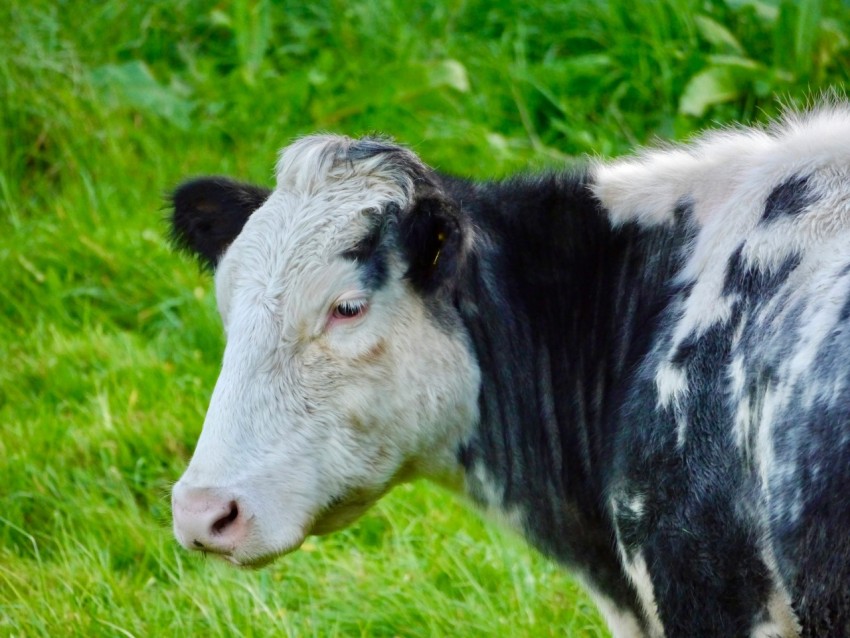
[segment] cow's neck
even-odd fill
[[[481,187],[471,199],[466,191],[464,205],[479,234],[457,303],[466,324],[481,368],[480,425],[460,453],[470,496],[488,510],[501,513],[542,551],[585,572],[595,585],[624,604],[631,595],[622,580],[612,540],[613,535],[603,500],[617,426],[618,395],[625,391],[626,378],[648,344],[655,308],[674,267],[677,240],[671,228],[647,232],[629,224],[613,230],[581,177],[552,177],[547,179]]]

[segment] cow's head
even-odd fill
[[[221,554],[237,565],[259,565],[300,546],[306,535],[330,532],[348,525],[398,482],[424,475],[448,483],[460,479],[457,450],[476,422],[479,372],[453,301],[471,243],[470,229],[434,174],[410,151],[380,140],[319,136],[303,138],[283,151],[277,167],[277,186],[273,192],[219,178],[199,179],[181,186],[174,195],[173,233],[177,242],[214,269],[217,300],[227,339],[222,367],[191,464],[172,492],[176,538],[187,548]]]

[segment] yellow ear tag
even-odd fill
[[[445,233],[441,231],[438,233],[437,238],[441,247],[445,239]],[[431,266],[436,266],[441,252],[441,248],[438,248]]]

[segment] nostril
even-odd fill
[[[233,492],[212,488],[184,488],[178,483],[174,490],[173,509],[174,532],[180,542],[185,548],[207,553],[232,555],[246,542],[251,532],[251,510],[250,505],[240,500]]]
[[[226,530],[239,516],[239,510],[236,501],[230,501],[228,513],[214,522],[211,529],[213,533],[220,534]]]

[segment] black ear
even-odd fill
[[[177,246],[197,256],[206,267],[215,268],[225,250],[241,231],[251,214],[262,205],[271,193],[269,189],[235,181],[222,177],[204,177],[185,182],[177,188],[170,198],[173,209],[171,217],[171,236]]]
[[[402,213],[399,222],[400,238],[408,264],[407,277],[418,290],[428,293],[444,288],[452,289],[457,282],[465,261],[468,229],[459,206],[449,195],[437,187],[428,189],[417,196],[409,210]]]

